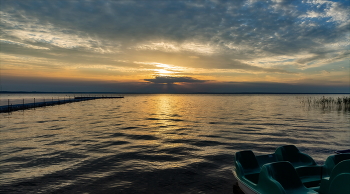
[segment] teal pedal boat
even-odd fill
[[[329,156],[323,165],[317,165],[313,158],[306,154],[299,151],[297,147],[293,145],[288,145],[277,148],[275,152],[270,154],[256,156],[251,150],[237,152],[235,156],[235,164],[233,173],[238,183],[238,185],[245,194],[350,194],[350,153],[341,153]]]

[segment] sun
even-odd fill
[[[159,76],[173,76],[178,73],[180,72],[177,67],[172,65],[160,63],[156,63],[155,65],[157,68],[158,69],[154,69],[156,75],[157,74]]]
[[[171,75],[175,73],[173,71],[169,71],[165,69],[156,69],[155,72],[157,75],[166,76],[167,75]]]

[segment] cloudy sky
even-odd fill
[[[302,1],[284,0],[237,0],[233,1],[207,0],[81,0],[64,1],[60,0],[45,1],[33,0],[0,0],[1,29],[0,36],[1,90],[6,91],[113,92],[181,92],[349,92],[350,76],[349,52],[350,27],[349,0],[306,0]]]

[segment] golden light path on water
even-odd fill
[[[303,95],[182,95],[161,94],[163,95],[127,95],[122,99],[104,99],[66,104],[62,105],[0,114],[1,146],[1,192],[8,193],[124,193],[232,193],[233,176],[231,172],[235,152],[249,149],[258,154],[273,153],[278,146],[294,144],[302,151],[310,155],[320,164],[336,150],[346,149],[350,148],[350,111],[341,107],[316,107],[304,106],[301,102]]]

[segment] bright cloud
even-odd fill
[[[191,52],[204,55],[209,55],[217,53],[214,47],[209,45],[210,44],[205,44],[193,42],[188,42],[180,44],[175,43],[177,42],[170,43],[172,42],[153,42],[149,43],[146,43],[138,45],[130,49],[143,50],[150,50],[168,52]]]

